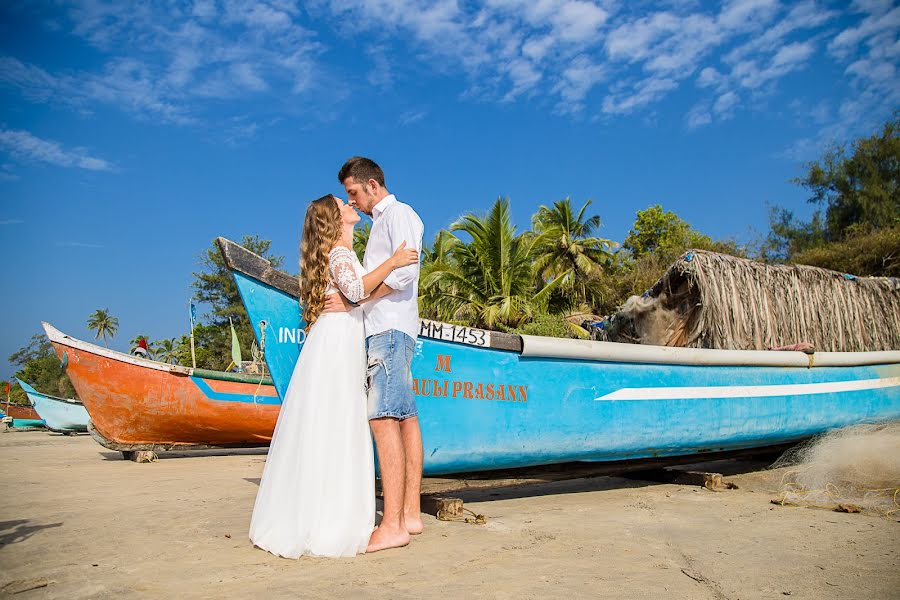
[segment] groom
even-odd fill
[[[409,544],[411,534],[422,533],[423,527],[420,512],[420,494],[423,457],[423,447],[414,396],[410,366],[419,329],[418,304],[419,263],[392,271],[363,304],[367,354],[368,418],[377,448],[384,500],[384,515],[380,525],[370,537],[367,553]],[[421,219],[409,205],[400,202],[386,189],[383,170],[373,161],[363,157],[352,157],[341,168],[337,177],[345,189],[350,205],[372,217],[373,222],[363,262],[366,271],[372,270],[390,257],[405,240],[407,248],[421,249],[424,229]],[[346,310],[350,307],[340,294],[333,294],[326,303],[325,311]]]

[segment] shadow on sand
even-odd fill
[[[30,520],[25,519],[23,520],[17,520],[0,522],[0,548],[26,540],[39,531],[45,529],[58,527],[62,526],[62,522],[40,525],[29,525]]]

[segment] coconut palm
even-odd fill
[[[498,325],[510,328],[517,327],[531,318],[536,307],[543,305],[557,284],[552,282],[532,298],[533,284],[532,269],[531,236],[517,235],[511,220],[509,199],[499,198],[484,217],[470,213],[464,215],[451,226],[451,231],[467,234],[472,240],[467,243],[460,240],[451,250],[453,262],[430,272],[424,282],[425,287],[438,286],[437,294],[455,320],[482,327],[492,328]]]
[[[455,265],[453,250],[461,241],[447,230],[440,230],[435,237],[432,245],[423,247],[421,255],[421,262],[420,281],[425,282],[430,274],[437,271],[454,269]],[[444,296],[448,295],[452,296],[456,294],[456,287],[445,278],[428,285],[422,284],[419,291],[419,304],[421,317],[440,320],[448,320],[452,318],[448,303],[441,300]]]
[[[364,225],[358,228],[354,229],[353,236],[353,248],[359,259],[362,262],[364,256],[365,250],[371,231],[371,224],[367,221]]]
[[[534,270],[542,282],[558,281],[559,285],[553,301],[561,309],[579,308],[594,301],[598,289],[597,282],[614,256],[611,250],[616,243],[594,235],[602,223],[598,214],[586,218],[585,214],[592,201],[588,200],[576,214],[568,197],[554,203],[552,207],[541,206],[533,218],[534,244]]]
[[[96,331],[95,339],[103,339],[105,346],[108,347],[107,339],[112,339],[117,331],[119,324],[118,319],[110,314],[108,309],[97,309],[89,318],[87,324],[87,329]]]
[[[143,334],[139,334],[133,338],[130,342],[130,346],[133,347],[137,346],[142,339],[149,347],[149,336]]]
[[[180,352],[179,341],[175,338],[170,339],[164,339],[157,341],[154,345],[153,352],[156,360],[170,364],[177,364]]]

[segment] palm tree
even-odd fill
[[[165,339],[157,341],[154,345],[153,351],[154,355],[158,361],[170,364],[177,364],[180,351],[180,342],[175,338]]]
[[[359,259],[362,263],[365,251],[371,231],[371,223],[366,222],[363,226],[353,230],[353,248]]]
[[[107,338],[111,339],[117,331],[119,323],[117,318],[109,314],[109,308],[105,309],[97,309],[89,318],[87,324],[88,330],[96,330],[95,339],[102,338],[106,347],[108,347]]]
[[[600,277],[613,258],[611,250],[615,243],[607,239],[594,236],[601,224],[600,216],[594,215],[586,218],[584,214],[593,201],[588,200],[576,214],[573,210],[569,197],[554,203],[552,207],[541,206],[533,218],[534,242],[534,269],[542,284],[558,281],[559,285],[553,300],[563,309],[579,309],[587,304],[592,304],[598,293]]]
[[[437,296],[445,303],[453,319],[477,326],[491,328],[497,325],[510,328],[517,327],[533,316],[535,307],[543,305],[556,285],[552,282],[532,298],[533,284],[531,264],[533,259],[530,236],[517,235],[511,220],[509,200],[499,197],[487,214],[481,217],[471,213],[464,215],[451,226],[451,230],[465,233],[472,239],[469,243],[458,241],[451,250],[452,262],[429,273],[423,282],[426,287],[438,286]]]
[[[135,347],[139,344],[140,340],[144,340],[145,342],[149,344],[149,336],[143,334],[139,334],[133,338],[130,342],[131,347]]]
[[[421,261],[420,281],[424,282],[432,272],[449,270],[454,268],[456,263],[452,252],[460,242],[453,234],[446,230],[440,230],[435,237],[433,243],[430,247],[426,246],[422,249]],[[452,315],[448,308],[449,304],[441,299],[445,296],[456,296],[456,286],[445,279],[428,285],[423,284],[420,289],[419,296],[420,313],[424,318],[442,320],[452,320]]]

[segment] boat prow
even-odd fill
[[[35,410],[44,421],[49,430],[62,433],[86,432],[89,419],[88,413],[81,402],[77,400],[60,398],[39,392],[26,382],[17,378],[17,381],[24,391]]]

